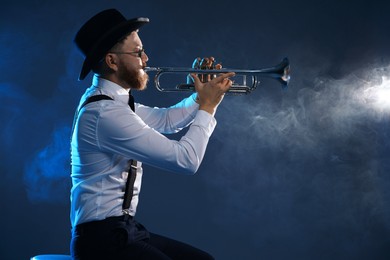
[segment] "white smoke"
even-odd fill
[[[253,226],[268,222],[276,216],[284,216],[292,227],[301,223],[298,217],[312,217],[315,224],[307,224],[314,229],[320,229],[344,221],[346,226],[367,225],[358,213],[363,209],[365,216],[390,228],[390,211],[384,206],[390,202],[390,193],[384,188],[385,183],[390,184],[385,173],[390,166],[385,156],[390,148],[390,140],[388,135],[390,112],[388,108],[390,100],[384,99],[383,91],[389,87],[388,82],[385,78],[388,68],[377,68],[352,74],[340,79],[317,77],[310,83],[292,79],[290,88],[286,91],[274,90],[272,83],[259,89],[253,96],[233,97],[227,96],[218,112],[218,126],[213,138],[214,142],[208,154],[212,159],[216,169],[207,169],[210,173],[206,180],[224,195],[215,210],[230,216],[228,222],[237,218],[246,221],[256,221]],[[231,225],[220,219],[214,219],[217,225]],[[294,231],[285,228],[286,235]],[[274,231],[264,231],[268,235]],[[333,212],[337,215],[329,216]]]

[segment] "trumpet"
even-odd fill
[[[173,87],[165,87],[160,81],[162,80],[162,76],[173,75],[187,76],[192,73],[200,75],[211,75],[214,77],[218,74],[223,73],[234,72],[233,83],[231,87],[228,91],[228,93],[239,94],[247,94],[255,90],[260,82],[259,77],[266,77],[275,79],[280,82],[283,88],[287,88],[290,78],[290,64],[288,58],[284,58],[280,63],[275,66],[266,68],[246,70],[244,69],[230,69],[226,68],[218,69],[207,69],[172,67],[146,67],[144,72],[156,72],[154,79],[155,87],[162,92],[181,92],[186,91],[195,92],[195,85],[190,83],[178,84]],[[172,80],[165,84],[173,85]]]

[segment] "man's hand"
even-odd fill
[[[222,69],[222,65],[220,63],[216,63],[215,58],[213,57],[206,57],[202,59],[198,56],[194,61],[192,65],[193,70],[194,69],[205,70],[211,70],[215,69],[218,70]],[[200,81],[204,83],[216,77],[216,74],[197,74],[200,79]],[[187,84],[194,84],[194,82],[192,78],[189,74],[187,77]]]
[[[197,101],[199,105],[199,109],[207,112],[214,115],[217,107],[223,99],[224,95],[229,89],[232,85],[232,81],[229,78],[234,76],[236,74],[233,72],[221,74],[209,81],[202,83],[197,74],[191,74],[194,81],[196,91],[198,96]]]

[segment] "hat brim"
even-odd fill
[[[96,41],[94,45],[86,56],[79,76],[79,80],[83,80],[88,74],[91,70],[93,66],[97,64],[112,47],[119,41],[126,36],[132,32],[137,30],[145,24],[149,22],[149,19],[141,17],[142,18],[135,18],[124,22],[118,25],[105,34],[97,41]]]

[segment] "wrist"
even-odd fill
[[[214,116],[216,111],[216,107],[215,106],[205,105],[204,106],[203,104],[199,106],[199,110],[203,110]]]

